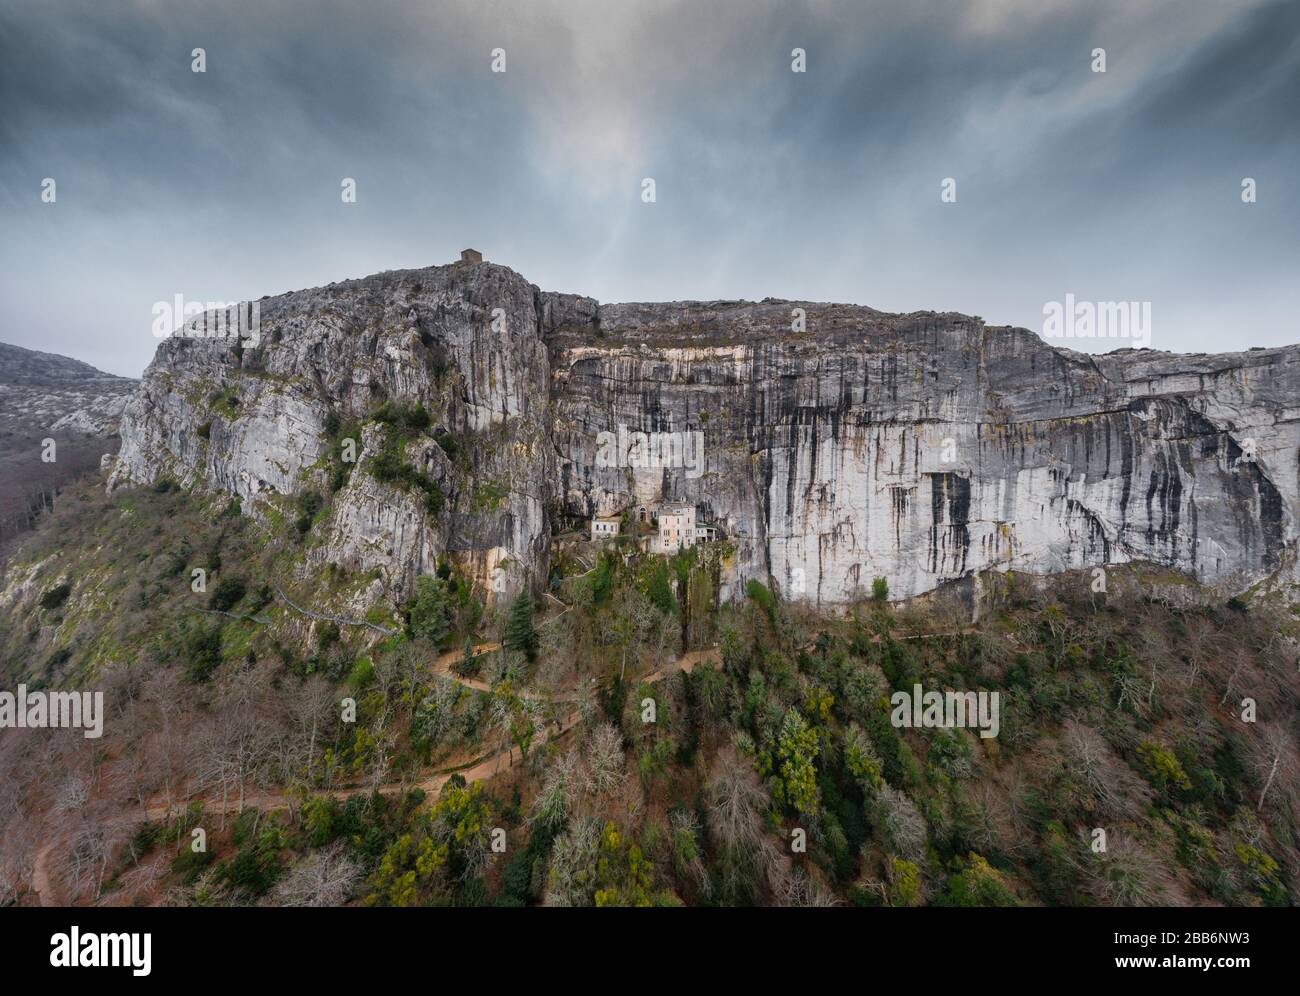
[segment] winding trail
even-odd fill
[[[491,693],[491,688],[486,682],[457,675],[452,669],[454,665],[462,660],[464,655],[463,650],[444,653],[435,659],[432,670],[435,675],[446,678],[463,686],[487,693]],[[477,660],[499,649],[502,644],[494,642],[474,645],[472,649],[473,658]]]
[[[394,795],[412,788],[421,788],[428,797],[435,797],[452,777],[459,775],[468,783],[487,781],[512,767],[518,753],[513,746],[478,757],[458,766],[430,771],[418,780],[387,783],[377,788],[379,795]],[[37,895],[41,906],[61,906],[54,893],[49,864],[58,842],[52,839],[38,850],[33,861],[31,891]],[[635,680],[639,684],[656,682],[678,671],[689,673],[701,662],[717,655],[718,647],[683,653],[669,663]],[[289,807],[283,791],[246,793],[242,801],[229,798],[224,805],[225,813],[238,812],[243,807],[254,807],[267,812]],[[450,669],[463,658],[463,651],[451,651],[436,658],[431,667],[434,674],[480,692],[491,693],[491,686],[482,681],[458,676]],[[582,714],[575,707],[562,720],[550,722],[534,740],[534,748],[568,734],[578,723]],[[167,819],[196,800],[190,799],[181,804],[152,802],[145,808],[148,820]],[[340,800],[372,792],[370,786],[359,785],[316,791],[312,793]],[[927,639],[975,632],[977,627],[967,626],[954,631],[896,636],[895,640]],[[535,702],[574,703],[577,698],[559,698],[520,690],[520,696]],[[479,658],[500,649],[500,643],[490,642],[473,646],[473,656]],[[202,799],[206,813],[221,813],[222,805],[220,798]],[[871,642],[880,643],[880,636],[876,633]]]
[[[521,753],[512,746],[485,755],[459,766],[431,771],[418,780],[386,783],[375,790],[382,795],[397,794],[413,788],[422,789],[427,796],[435,797],[452,777],[459,775],[468,783],[485,781],[510,768]],[[715,647],[682,654],[669,663],[638,679],[638,683],[652,683],[678,671],[689,673],[702,661],[717,654]],[[582,714],[575,707],[562,720],[549,722],[533,740],[533,749],[565,735],[579,723]],[[287,808],[288,804],[283,791],[246,793],[241,805],[271,811]],[[190,799],[182,803],[151,803],[145,809],[149,820],[167,819],[196,800]],[[372,793],[368,784],[316,791],[311,794],[340,800]],[[454,652],[439,657],[434,666],[436,672],[462,657],[462,653]],[[205,813],[221,813],[221,798],[197,799],[204,803]],[[223,806],[226,813],[241,811],[240,799],[228,798]],[[452,680],[486,691],[491,689],[483,683],[458,678],[449,673]],[[497,645],[485,644],[475,648],[476,654],[489,652]],[[538,701],[563,701],[534,695],[525,696]]]

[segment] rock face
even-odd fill
[[[255,335],[204,336],[216,323],[199,318],[162,344],[124,418],[124,445],[109,487],[172,477],[185,485],[238,495],[253,511],[309,489],[326,494],[334,466],[351,470],[307,559],[311,568],[333,563],[350,570],[379,570],[389,590],[401,595],[446,552],[496,591],[514,591],[546,566],[549,547],[547,490],[554,454],[546,445],[548,366],[539,330],[542,297],[533,286],[503,266],[468,264],[390,273],[261,300]],[[421,409],[432,418],[426,432],[381,426],[371,418],[385,409]],[[404,482],[376,472],[386,440],[408,477]],[[343,439],[355,444],[355,464],[339,463]]]
[[[391,273],[263,300],[257,344],[179,337],[163,342],[123,420],[123,447],[110,486],[171,475],[189,485],[267,501],[326,485],[339,423],[358,425],[359,463],[335,497],[309,562],[380,571],[389,589],[402,594],[444,554],[456,558],[492,590],[508,592],[546,577],[551,533],[657,499],[695,502],[703,519],[722,524],[734,545],[726,596],[755,576],[789,596],[834,606],[862,597],[879,575],[903,598],[990,567],[1047,572],[1141,559],[1240,588],[1294,565],[1300,478],[1300,346],[1209,356],[1126,350],[1097,357],[1051,347],[1031,333],[956,314],[889,315],[865,307],[782,301],[599,305],[589,298],[541,292],[512,271],[486,262]],[[401,434],[370,419],[384,402],[421,405],[432,417],[427,430]],[[419,485],[381,473],[382,450],[395,446]]]

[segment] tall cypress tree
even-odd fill
[[[414,636],[426,638],[436,646],[445,639],[450,629],[445,584],[441,579],[421,575],[416,582],[416,593],[409,606],[408,613],[409,626]]]
[[[472,639],[467,636],[464,646],[462,659],[453,666],[455,673],[461,677],[468,677],[477,673],[481,664],[475,657]]]
[[[535,658],[539,639],[533,624],[534,607],[529,592],[525,590],[516,597],[512,604],[507,621],[503,642],[505,649],[524,653],[530,662]]]

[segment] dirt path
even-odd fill
[[[919,634],[898,635],[890,634],[895,642],[967,635],[979,631],[973,626],[967,626],[960,629]],[[877,633],[872,635],[871,642],[876,645],[881,643],[881,635]]]
[[[492,688],[485,682],[475,679],[459,676],[451,668],[463,659],[464,654],[462,650],[446,652],[435,659],[432,669],[434,674],[446,678],[464,686],[483,692],[490,693]],[[476,660],[500,649],[500,643],[484,643],[473,646],[473,656]]]
[[[513,746],[492,753],[459,767],[431,772],[419,780],[387,783],[376,789],[380,795],[390,795],[420,787],[429,797],[435,797],[452,777],[459,775],[468,783],[486,781],[511,767],[520,754]],[[690,672],[702,661],[717,654],[717,648],[687,652],[637,681],[651,684],[677,671]],[[579,710],[573,709],[562,721],[549,723],[534,739],[533,748],[539,747],[566,734],[577,725],[581,717]],[[287,808],[283,791],[246,793],[242,801],[243,807],[269,811]],[[165,819],[183,809],[195,800],[191,799],[182,804],[151,803],[145,810],[149,820]],[[370,786],[351,786],[311,793],[341,800],[371,792]],[[221,799],[203,799],[206,812],[221,812]],[[434,669],[459,659],[464,654],[452,653],[439,658]],[[226,813],[240,811],[240,800],[233,798],[225,802]],[[496,645],[484,644],[484,648],[495,649]]]
[[[453,667],[463,660],[464,654],[462,650],[448,652],[441,655],[433,662],[432,671],[436,676],[444,678],[465,687],[484,693],[490,694],[493,690],[491,685],[479,679],[464,677],[456,674]],[[579,701],[580,690],[574,689],[552,694],[541,694],[522,689],[518,689],[515,694],[524,699],[540,703],[573,703]],[[476,660],[501,648],[499,643],[485,643],[473,646],[473,657]]]

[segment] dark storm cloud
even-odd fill
[[[142,3],[62,2],[0,9],[0,214],[5,233],[0,288],[9,304],[0,339],[73,354],[117,372],[137,373],[151,354],[150,305],[180,292],[193,299],[241,299],[395,267],[439,263],[471,243],[543,286],[614,299],[775,295],[856,301],[888,309],[950,308],[1037,328],[1044,302],[1075,294],[1154,301],[1156,347],[1207,350],[1294,340],[1297,125],[1292,103],[1300,81],[1300,4],[1174,0],[1152,3],[919,0],[882,4],[768,0],[620,4],[534,0],[346,3]],[[1242,176],[1258,178],[1261,203],[1245,207],[1238,196]],[[59,181],[57,205],[38,202],[44,176]],[[357,178],[358,203],[340,203],[341,178]],[[1107,48],[1107,74],[1088,71],[1093,47]],[[791,48],[807,49],[808,73],[790,73]],[[940,204],[939,182],[957,179],[958,203]],[[656,178],[658,203],[640,203],[641,178]],[[206,48],[208,73],[190,73],[190,50]],[[508,73],[489,72],[490,50],[506,49]]]

